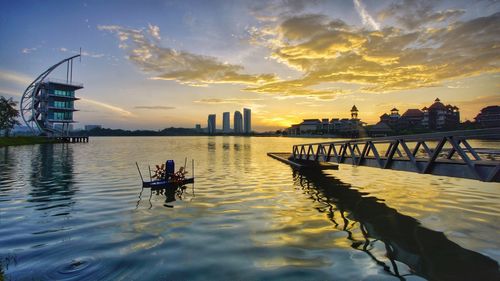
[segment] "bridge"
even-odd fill
[[[291,153],[287,159],[282,153],[267,153],[272,157],[300,168],[308,167],[314,169],[324,168],[324,163],[350,164],[356,166],[364,166],[443,176],[473,179],[488,182],[500,182],[500,151],[499,147],[500,133],[500,127],[495,128],[424,134],[375,138],[352,139],[330,142],[314,143],[294,145]],[[472,139],[491,140],[491,148],[474,148],[469,144]]]

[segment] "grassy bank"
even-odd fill
[[[25,145],[41,144],[46,143],[54,143],[55,141],[44,137],[28,136],[17,136],[15,137],[0,137],[0,147],[8,146]]]

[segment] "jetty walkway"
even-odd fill
[[[499,147],[487,148],[473,148],[470,144],[470,140],[476,139],[487,140],[500,140],[500,127],[496,128],[412,135],[375,138],[352,139],[339,141],[303,144],[294,145],[291,153],[268,153],[268,155],[283,162],[288,162],[297,168],[325,168],[325,163],[334,164],[350,164],[356,166],[364,166],[444,176],[473,179],[488,182],[500,182],[500,151]],[[498,146],[498,142],[492,142],[493,146]]]

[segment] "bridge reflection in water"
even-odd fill
[[[324,207],[317,210],[326,213],[337,229],[345,231],[351,243],[351,247],[364,252],[368,255],[389,274],[404,280],[407,275],[416,275],[431,280],[500,280],[499,264],[494,260],[477,252],[466,249],[451,241],[441,232],[431,230],[424,227],[414,218],[401,214],[396,210],[379,201],[381,200],[352,188],[349,184],[344,183],[334,177],[325,174],[320,170],[308,169],[310,170],[298,171],[294,170],[294,183]],[[385,249],[385,257],[381,257],[375,253],[375,248],[380,241]],[[352,230],[355,224],[359,225],[362,237],[355,237]],[[409,266],[410,272],[397,267],[399,261]]]

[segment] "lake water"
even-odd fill
[[[500,242],[500,184],[344,165],[337,171],[299,173],[282,163],[267,157],[266,152],[289,152],[293,144],[319,141],[314,139],[229,137],[135,137],[127,138],[95,137],[87,144],[56,144],[0,148],[0,257],[4,277],[9,280],[409,280],[499,280]],[[183,165],[186,156],[191,171],[190,159],[195,158],[195,185],[190,185],[172,201],[170,196],[151,194],[149,190],[141,191],[141,183],[134,162],[139,163],[144,175],[149,164],[157,164],[174,158],[177,167]],[[480,147],[498,147],[498,143],[479,143]]]

